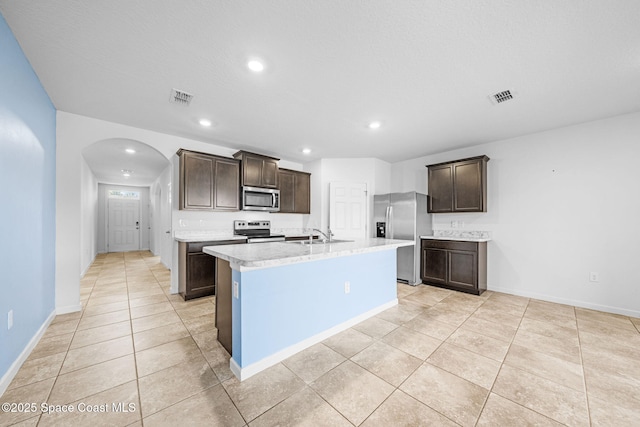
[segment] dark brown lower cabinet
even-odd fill
[[[231,356],[232,354],[232,271],[229,262],[220,258],[216,258],[216,302],[215,325],[218,330],[218,340]]]
[[[243,242],[235,240],[233,241],[184,242],[179,242],[179,294],[186,300],[213,295],[215,294],[216,274],[216,258],[203,252],[202,247],[207,246],[226,244],[235,244]]]
[[[423,283],[478,295],[486,290],[487,280],[487,257],[486,242],[475,242],[423,239],[421,245],[421,279]]]

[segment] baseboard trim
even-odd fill
[[[91,266],[95,261],[97,256],[97,252],[96,254],[94,254],[92,259],[81,273],[80,278],[83,278],[86,274]]]
[[[398,304],[397,298],[368,311],[306,339],[273,354],[259,361],[245,367],[240,367],[232,357],[230,360],[230,368],[233,373],[241,382],[260,372],[303,350],[323,341],[328,338],[347,329]]]
[[[0,380],[0,397],[4,394],[13,379],[32,351],[38,343],[46,331],[48,327],[54,319],[56,315],[56,310],[53,310],[21,353]]]
[[[498,292],[519,296],[527,297],[545,301],[573,306],[616,314],[624,315],[632,317],[640,317],[640,311],[636,310],[632,310],[587,302],[583,301],[563,298],[526,291],[520,291],[511,289],[497,288],[492,287],[487,290]]]

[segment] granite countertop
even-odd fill
[[[426,235],[418,236],[422,239],[443,240],[457,241],[478,242],[486,242],[491,241],[491,239],[488,232],[484,231],[464,231],[442,230],[435,230],[433,235]]]
[[[241,271],[245,271],[298,263],[336,257],[380,251],[406,246],[412,246],[415,241],[375,238],[354,240],[349,242],[342,242],[310,245],[297,242],[276,242],[242,245],[204,246],[203,252],[229,261],[234,269]]]
[[[239,241],[246,240],[246,236],[241,236],[235,235],[231,232],[223,232],[215,230],[207,231],[189,231],[181,230],[174,233],[174,240],[181,242],[187,242],[192,243],[196,242],[219,241],[237,240]]]

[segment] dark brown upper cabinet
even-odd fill
[[[216,156],[204,153],[194,152],[180,149],[177,153],[180,158],[179,209],[184,210],[235,211],[240,210],[240,164],[238,160]]]
[[[305,172],[286,169],[279,169],[278,186],[280,193],[280,213],[291,213],[310,214],[310,174]]]
[[[490,159],[485,155],[481,156],[443,163],[428,165],[428,213],[486,212],[487,208],[486,196],[487,178],[487,163]]]
[[[279,159],[244,151],[240,151],[234,154],[234,158],[241,161],[241,186],[247,186],[269,188],[278,188],[278,163]]]

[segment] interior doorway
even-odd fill
[[[133,191],[109,190],[108,194],[107,237],[107,252],[122,252],[140,250],[140,234],[141,223],[140,192]]]
[[[357,239],[367,237],[367,220],[368,216],[367,191],[367,184],[355,182],[330,182],[330,191],[329,202],[330,206],[329,221],[329,227],[336,237],[341,238]]]
[[[153,232],[152,215],[151,191],[149,187],[141,187],[104,184],[98,184],[98,200],[97,207],[99,211],[97,221],[98,237],[97,235],[98,253],[121,252],[136,250],[150,250],[150,236]]]

